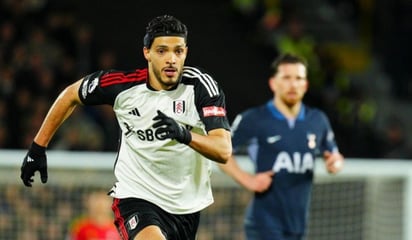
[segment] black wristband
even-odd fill
[[[46,147],[41,146],[36,143],[33,141],[30,148],[30,152],[35,156],[41,156],[45,155]]]

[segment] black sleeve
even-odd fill
[[[101,70],[90,74],[83,78],[79,91],[79,95],[81,100],[84,105],[102,105],[104,104],[113,105],[116,98],[119,93],[130,87],[131,83],[125,84],[111,84],[103,83],[101,79],[106,79],[105,81],[110,78],[117,79],[121,79],[125,76],[124,72],[113,70]]]
[[[225,94],[216,81],[213,80],[209,75],[205,74],[205,79],[202,79],[202,81],[196,81],[195,86],[195,100],[198,112],[200,117],[205,125],[206,130],[208,131],[219,128],[223,128],[230,131],[230,125],[227,116],[226,111]]]

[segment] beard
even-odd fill
[[[172,88],[172,87],[177,85],[180,80],[182,76],[182,71],[178,71],[178,74],[173,77],[163,76],[162,78],[162,71],[156,68],[154,68],[153,71],[155,79],[163,86],[167,89]]]
[[[293,98],[283,97],[281,98],[283,103],[290,108],[294,106],[299,103],[302,99],[300,98]]]

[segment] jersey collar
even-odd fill
[[[273,100],[269,100],[266,104],[266,107],[272,115],[273,116],[278,119],[282,120],[286,120],[286,118],[276,107],[273,103]],[[302,103],[301,108],[296,119],[297,120],[304,120],[305,112],[306,109],[304,103],[303,105]]]

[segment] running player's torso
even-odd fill
[[[207,75],[194,68],[186,67],[182,79],[175,89],[168,91],[155,91],[146,85],[146,72],[134,72],[132,77],[118,73],[110,73],[98,77],[99,83],[95,90],[97,99],[112,97],[112,103],[121,131],[121,140],[118,158],[115,165],[115,173],[117,181],[111,192],[112,196],[118,198],[134,197],[144,199],[157,205],[170,213],[181,214],[196,212],[213,203],[209,177],[211,172],[210,161],[186,145],[170,139],[163,139],[152,126],[154,123],[153,119],[159,110],[193,132],[205,135],[206,131],[204,122],[199,111],[210,104],[216,104],[215,99],[219,99],[219,91],[214,81]],[[93,96],[87,97],[83,101],[95,104]],[[209,128],[217,127],[209,123]]]
[[[271,101],[267,105],[252,109],[242,114],[242,118],[233,133],[233,140],[234,148],[250,140],[252,143],[249,147],[250,156],[255,162],[257,172],[272,170],[275,172],[272,184],[268,192],[261,194],[256,194],[251,213],[256,221],[262,226],[272,227],[276,225],[278,229],[299,233],[303,231],[311,192],[315,159],[317,155],[327,149],[331,150],[335,147],[334,142],[330,137],[331,132],[329,124],[325,119],[323,113],[317,110],[303,106],[297,118],[292,121],[286,119],[273,105]]]

